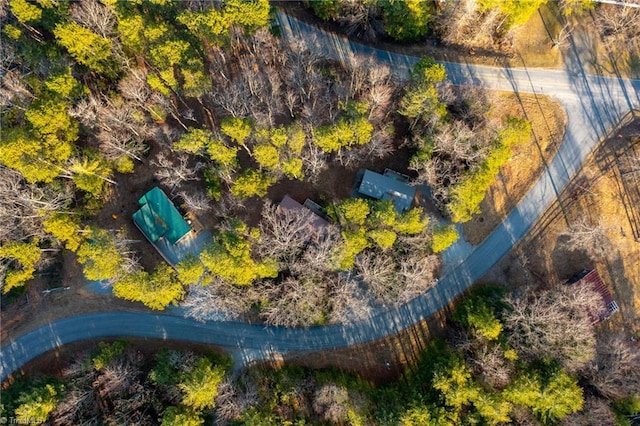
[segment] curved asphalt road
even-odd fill
[[[176,316],[144,313],[103,313],[63,318],[10,341],[0,351],[0,380],[4,381],[8,376],[32,359],[59,346],[84,339],[126,336],[188,341],[218,345],[231,351],[239,361],[270,357],[274,354],[295,351],[310,351],[347,346],[370,341],[394,334],[437,312],[465,290],[511,249],[543,212],[578,169],[588,154],[609,129],[616,125],[625,113],[640,106],[640,81],[586,75],[575,57],[569,58],[566,70],[511,69],[451,63],[444,63],[449,77],[455,84],[478,84],[491,89],[551,95],[564,105],[569,121],[565,137],[556,155],[541,178],[499,227],[480,245],[472,249],[462,243],[457,244],[445,253],[445,274],[434,288],[403,306],[374,313],[371,318],[361,323],[296,329],[257,326],[238,322],[213,322],[201,323]],[[301,42],[329,57],[346,61],[355,53],[373,57],[378,63],[387,64],[400,77],[406,76],[416,58],[373,49],[321,31],[280,13],[279,18],[286,40]]]

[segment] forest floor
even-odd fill
[[[514,249],[489,271],[480,281],[498,283],[513,289],[520,289],[542,286],[556,285],[565,281],[584,269],[596,268],[608,286],[621,310],[606,323],[608,327],[631,331],[640,339],[640,216],[640,124],[640,118],[620,128],[594,151],[581,171],[577,174],[558,199]],[[586,217],[591,224],[604,226],[609,243],[606,255],[598,256],[582,251],[570,250],[566,244],[569,226]]]

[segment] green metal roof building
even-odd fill
[[[138,227],[151,242],[155,244],[163,237],[169,244],[173,245],[192,230],[190,227],[163,191],[159,187],[154,187],[139,199],[140,209],[133,214],[133,220]]]

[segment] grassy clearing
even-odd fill
[[[502,166],[498,177],[486,194],[485,200],[481,204],[481,213],[475,216],[463,226],[465,239],[475,245],[481,243],[517,204],[542,172],[546,163],[553,157],[563,137],[566,122],[566,118],[563,110],[559,104],[547,97],[532,95],[518,95],[500,92],[495,99],[489,118],[499,120],[509,115],[527,119],[531,122],[533,133],[529,143],[517,146],[513,151],[513,157],[508,163]]]

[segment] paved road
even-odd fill
[[[447,252],[445,273],[435,288],[401,307],[375,312],[368,320],[354,324],[294,329],[258,326],[235,322],[216,322],[200,323],[175,316],[138,313],[104,313],[65,318],[46,325],[7,343],[0,351],[0,380],[4,379],[32,359],[59,346],[84,339],[122,336],[147,337],[214,344],[230,350],[239,361],[269,357],[276,353],[317,350],[340,347],[371,341],[395,333],[435,313],[464,291],[510,250],[514,242],[518,241],[554,199],[556,195],[580,167],[585,158],[608,129],[615,125],[626,112],[640,106],[640,81],[599,77],[584,74],[577,60],[569,58],[566,70],[509,69],[450,63],[445,63],[450,78],[457,84],[479,84],[491,89],[544,94],[556,97],[565,107],[569,120],[567,132],[557,154],[541,178],[502,224],[480,245],[470,250],[457,245]],[[417,59],[373,49],[332,36],[282,15],[280,20],[287,40],[303,40],[329,57],[348,60],[347,51],[372,56],[381,63],[390,65],[399,76],[404,76]]]

